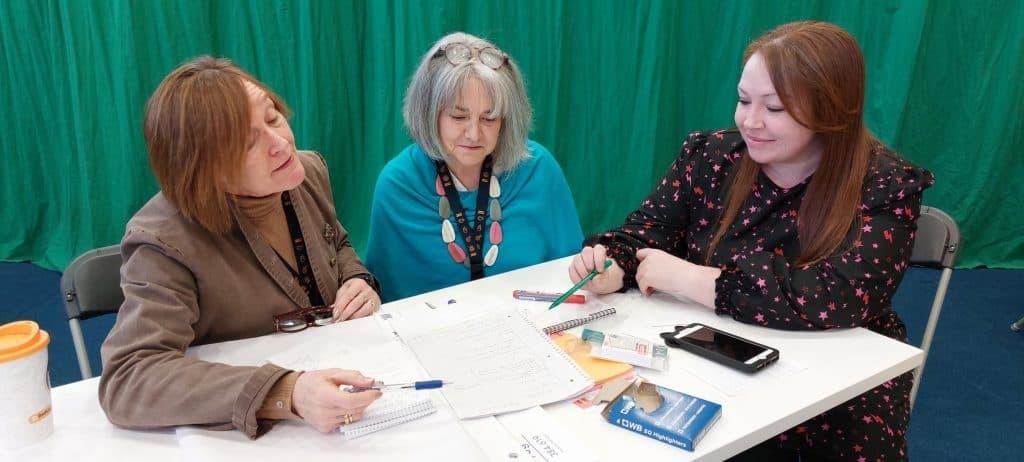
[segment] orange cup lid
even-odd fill
[[[0,363],[16,360],[30,355],[44,348],[49,344],[50,338],[47,332],[40,329],[37,323],[33,321],[16,321],[0,326]]]

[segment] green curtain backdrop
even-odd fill
[[[521,63],[535,111],[533,138],[549,147],[566,171],[587,234],[618,224],[652,187],[690,131],[731,126],[741,54],[746,42],[779,23],[800,19],[825,19],[847,28],[861,41],[868,64],[867,122],[881,139],[936,174],[938,184],[926,193],[925,203],[945,209],[960,222],[965,240],[960,265],[1024,268],[1024,215],[1018,201],[1023,197],[1024,93],[1024,1],[752,1],[614,0],[392,1],[6,0],[0,2],[0,122],[5,140],[0,185],[0,258],[60,269],[82,251],[119,241],[127,220],[156,190],[141,134],[141,116],[146,99],[165,74],[185,60],[203,53],[230,57],[280,93],[294,109],[293,124],[299,147],[321,151],[328,159],[339,215],[360,250],[365,242],[375,176],[385,162],[409,142],[399,114],[405,86],[421,54],[441,35],[458,29],[491,39]]]

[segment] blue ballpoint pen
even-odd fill
[[[445,385],[450,385],[453,383],[441,380],[426,380],[424,381],[419,381],[406,383],[377,385],[370,387],[349,387],[346,391],[353,392],[360,392],[369,390],[403,389],[423,390],[440,388]]]

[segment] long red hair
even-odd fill
[[[744,64],[756,53],[763,58],[776,91],[787,112],[800,124],[814,131],[823,143],[823,152],[820,162],[809,183],[798,213],[798,236],[801,254],[795,263],[799,266],[812,264],[827,258],[839,248],[852,226],[859,220],[862,186],[869,166],[874,138],[863,122],[865,75],[863,55],[857,41],[847,32],[834,24],[812,21],[802,21],[780,25],[752,42],[744,52]],[[718,225],[710,243],[706,257],[707,263],[734,221],[743,203],[750,194],[761,168],[745,151],[734,174]]]

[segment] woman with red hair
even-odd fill
[[[663,178],[621,227],[589,237],[568,270],[573,281],[579,281],[608,257],[615,262],[584,288],[601,294],[637,287],[646,294],[658,291],[693,301],[739,321],[776,329],[805,330],[863,327],[901,341],[907,341],[905,326],[890,303],[910,258],[923,191],[933,183],[932,174],[905,161],[875,138],[863,123],[865,72],[861,49],[851,34],[830,23],[803,21],[778,26],[750,44],[745,53],[735,113],[736,128],[691,134]],[[906,373],[738,455],[734,460],[905,460],[912,373]]]

